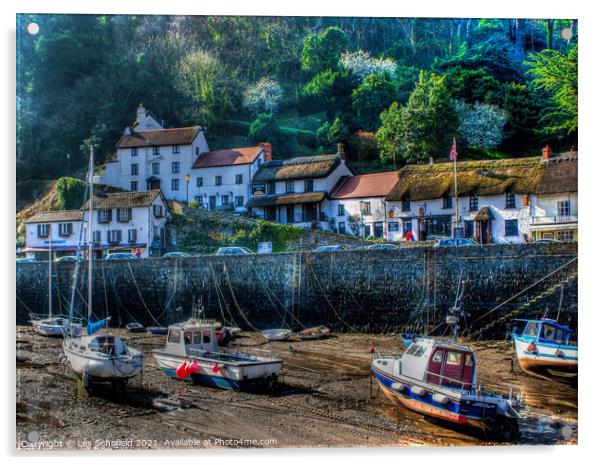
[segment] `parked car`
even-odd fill
[[[342,251],[346,250],[344,246],[340,245],[326,245],[324,246],[320,246],[313,250],[313,252],[327,252]]]
[[[74,255],[67,255],[58,258],[54,261],[59,262],[74,262],[78,260],[78,258]]]
[[[178,258],[191,257],[191,255],[187,253],[175,251],[176,252],[169,252],[163,255],[163,258]]]
[[[31,257],[22,257],[20,258],[16,258],[16,263],[34,263],[36,262],[35,258]]]
[[[217,252],[216,255],[238,255],[253,254],[253,252],[249,249],[245,247],[220,247]]]
[[[384,243],[380,244],[374,244],[367,247],[368,250],[390,250],[396,249],[400,248],[396,246],[393,244],[387,243]]]
[[[105,258],[105,260],[135,260],[136,258],[135,254],[129,253],[109,253]]]
[[[441,239],[436,242],[435,247],[457,247],[474,246],[479,245],[473,240],[465,238],[450,238],[448,239]]]
[[[556,243],[560,243],[561,241],[555,239],[547,238],[545,239],[541,239],[534,241],[534,243],[539,244]]]

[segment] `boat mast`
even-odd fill
[[[48,224],[49,232],[49,253],[48,262],[49,260],[48,269],[48,310],[49,308],[48,318],[52,318],[53,314],[52,309],[52,224]]]
[[[93,211],[94,189],[93,181],[94,167],[94,150],[92,145],[90,145],[90,156],[89,179],[90,192],[89,203],[88,234],[88,320],[92,314],[92,284],[93,262],[92,258],[93,250],[92,240],[93,238]]]

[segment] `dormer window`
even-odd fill
[[[276,186],[274,182],[271,182],[267,184],[267,194],[270,195],[274,195],[276,192]]]
[[[446,196],[443,197],[443,202],[442,209],[451,209],[452,207],[452,199],[451,197],[446,195]]]
[[[290,180],[287,180],[285,186],[286,193],[294,193],[295,189],[294,188],[294,181]]]
[[[179,153],[180,153],[180,146],[178,145],[173,145],[172,148],[172,153],[176,154]]]
[[[309,180],[305,180],[305,192],[313,192],[314,186],[314,184],[313,179],[307,179]]]

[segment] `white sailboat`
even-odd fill
[[[119,336],[110,334],[93,334],[108,322],[109,318],[96,322],[91,322],[92,312],[93,243],[92,239],[93,229],[93,174],[94,160],[93,149],[91,148],[89,173],[90,193],[89,197],[88,246],[88,317],[87,336],[76,337],[66,336],[63,345],[64,355],[71,368],[82,381],[86,388],[93,382],[110,382],[121,388],[126,384],[127,380],[142,373],[144,356],[142,351],[127,346]]]
[[[67,332],[74,335],[78,335],[82,334],[84,330],[81,324],[73,321],[67,317],[62,315],[53,315],[52,294],[52,266],[53,262],[52,257],[52,225],[48,224],[49,232],[48,271],[48,316],[32,315],[30,321],[35,331],[43,336],[58,337],[64,336]]]

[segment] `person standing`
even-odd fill
[[[140,259],[142,254],[141,250],[138,248],[136,248],[135,251],[135,255],[137,259]]]

